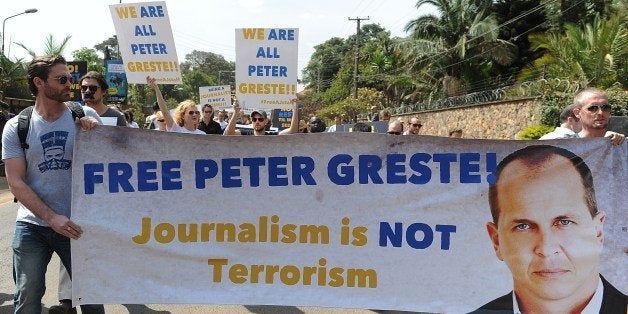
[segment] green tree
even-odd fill
[[[367,112],[367,109],[374,105],[380,105],[384,99],[383,93],[379,91],[367,88],[358,88],[358,99],[356,99],[352,96],[347,97],[341,101],[337,102],[318,111],[318,115],[330,120],[337,116],[343,116],[353,121],[357,121],[357,116],[362,113]]]
[[[433,73],[437,74],[442,79],[444,92],[448,95],[456,95],[469,91],[480,90],[490,88],[485,84],[488,74],[485,69],[495,62],[504,65],[511,63],[515,57],[512,44],[498,38],[498,31],[496,19],[488,9],[486,2],[482,2],[470,0],[418,0],[416,6],[419,10],[425,5],[432,5],[438,10],[438,15],[424,15],[410,21],[406,26],[406,31],[412,32],[411,39],[403,44],[407,55],[416,57],[408,57],[409,67],[429,63]]]
[[[582,29],[574,24],[565,24],[565,33],[561,34],[554,32],[530,35],[531,48],[536,50],[543,51],[543,55],[523,70],[518,81],[523,81],[540,76],[554,77],[583,82],[587,85],[598,86],[603,88],[608,87],[619,81],[624,87],[628,86],[628,33],[625,20],[626,14],[612,16],[607,19],[602,19],[598,16],[591,24],[586,24]]]
[[[541,52],[531,50],[528,34],[533,33],[544,33],[548,28],[547,20],[541,0],[520,0],[516,1],[504,0],[496,0],[491,9],[495,14],[498,24],[502,25],[499,29],[499,38],[512,42],[517,48],[517,56],[512,64],[505,66],[496,63],[490,76],[497,78],[497,84],[502,85],[511,84],[515,79],[520,70],[537,58],[541,56]]]
[[[45,40],[43,52],[42,54],[39,54],[32,49],[28,47],[21,43],[15,43],[19,46],[26,50],[29,55],[34,58],[39,55],[62,55],[68,43],[71,38],[71,35],[67,35],[65,38],[58,42],[53,36],[52,34],[49,34]]]
[[[0,91],[4,91],[4,97],[21,98],[33,98],[28,88],[28,85],[26,73],[26,67],[21,59],[14,61],[12,61],[0,54],[0,65],[3,69],[2,73],[0,73]]]
[[[181,65],[181,69],[184,74],[191,71],[195,70],[195,69],[204,73],[218,78],[220,73],[219,71],[235,71],[235,63],[227,61],[223,56],[215,53],[195,50],[185,56],[185,61]]]
[[[113,36],[94,46],[96,50],[101,52],[104,56],[104,60],[121,60],[121,58],[118,45],[117,36],[113,34]]]
[[[76,50],[72,52],[72,56],[74,61],[83,61],[87,62],[88,67],[88,71],[96,71],[100,73],[105,73],[105,68],[103,64],[103,61],[98,55],[94,49],[83,47],[82,49]]]
[[[350,48],[342,38],[334,37],[314,47],[314,51],[307,66],[303,70],[303,83],[317,92],[323,92],[329,88],[336,75],[340,68],[342,62]]]
[[[194,69],[183,76],[183,91],[189,96],[185,97],[195,100],[197,103],[199,100],[199,87],[206,86],[211,86],[218,85],[216,78],[207,74],[203,72],[199,69]]]

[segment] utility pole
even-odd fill
[[[362,18],[358,17],[354,18],[348,18],[349,21],[357,21],[356,36],[355,54],[354,65],[354,80],[353,85],[354,95],[354,99],[358,99],[358,72],[359,50],[360,27],[360,25],[362,20],[369,20],[369,16],[365,17],[367,18]]]

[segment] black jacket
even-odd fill
[[[627,296],[622,293],[609,283],[604,277],[600,276],[603,284],[604,289],[602,303],[600,313],[609,314],[626,314],[628,301]],[[513,301],[512,290],[511,292],[486,304],[477,310],[471,313],[513,313]]]

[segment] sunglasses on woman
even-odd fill
[[[194,111],[192,110],[187,113],[190,115],[196,115],[194,114],[199,115],[200,113],[200,111]]]

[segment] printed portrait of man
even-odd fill
[[[626,313],[627,297],[599,274],[598,267],[603,246],[605,213],[598,208],[591,171],[581,158],[565,149],[547,145],[534,145],[519,150],[504,158],[498,165],[489,189],[489,203],[493,221],[487,223],[487,230],[497,257],[507,265],[512,274],[514,288],[512,292],[485,305],[475,312],[487,313]]]

